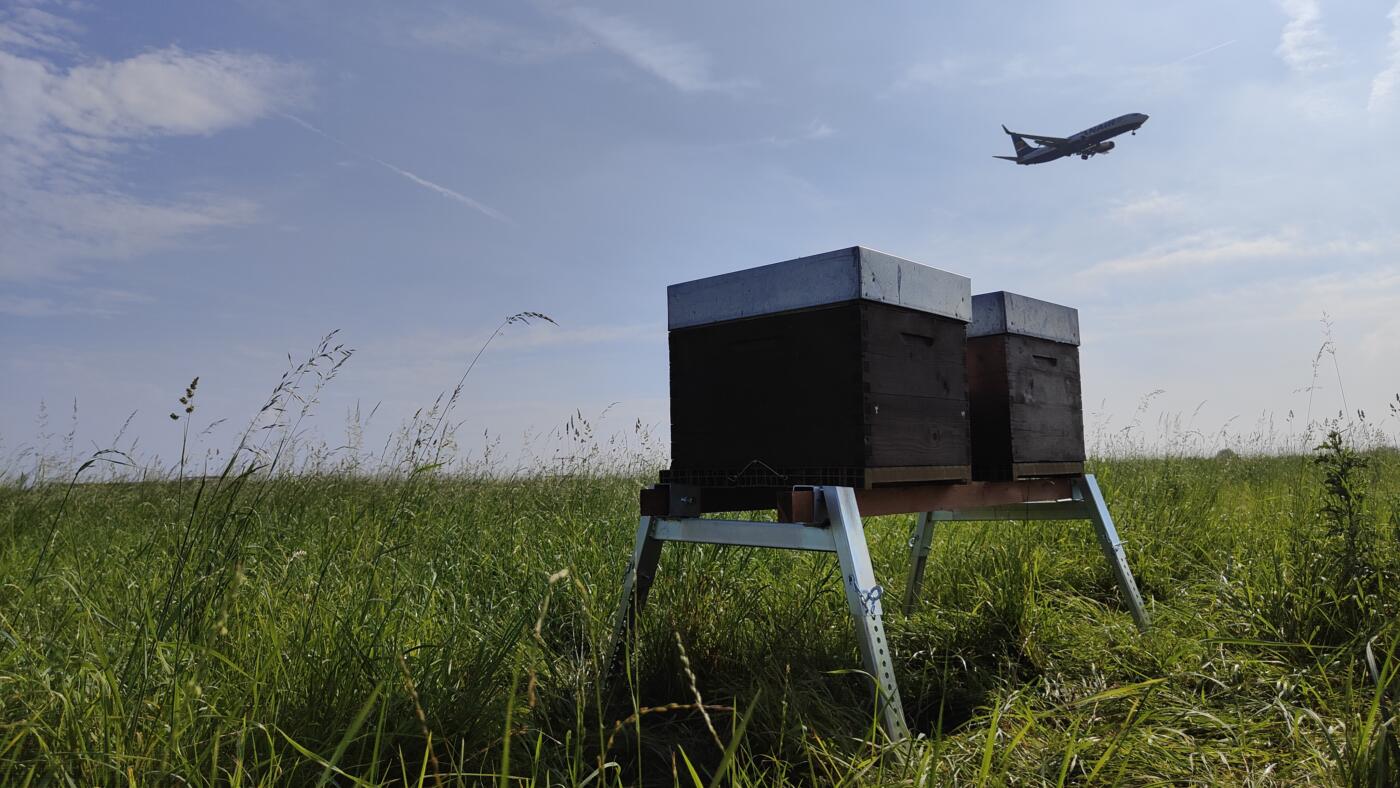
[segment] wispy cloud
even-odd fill
[[[951,86],[966,75],[969,64],[961,58],[944,57],[936,60],[919,62],[909,66],[886,92],[886,94],[895,93],[918,88],[943,88]]]
[[[1325,312],[1355,326],[1367,326],[1365,335],[1371,343],[1382,343],[1391,351],[1377,360],[1393,358],[1400,349],[1400,332],[1378,337],[1374,336],[1382,326],[1395,325],[1398,316],[1394,306],[1400,295],[1400,269],[1390,264],[1308,274],[1284,276],[1221,288],[1195,288],[1182,292],[1166,291],[1151,300],[1120,303],[1094,310],[1102,324],[1116,336],[1135,335],[1181,336],[1185,332],[1224,335],[1246,329],[1256,330],[1282,323],[1311,323]]]
[[[393,37],[402,42],[463,52],[499,62],[519,64],[539,63],[600,50],[615,54],[644,72],[683,92],[712,92],[735,93],[754,86],[750,80],[717,78],[713,73],[712,56],[698,44],[681,40],[627,16],[584,7],[560,7],[556,14],[547,14],[541,25],[525,26],[455,10],[442,11],[425,18],[399,22]]]
[[[1332,43],[1321,27],[1321,10],[1317,0],[1280,0],[1279,4],[1288,20],[1283,29],[1276,53],[1294,72],[1305,73],[1321,70],[1331,65],[1334,58]]]
[[[1112,64],[1092,62],[1073,50],[1056,50],[1037,58],[1020,55],[999,56],[994,54],[949,55],[913,63],[879,97],[887,98],[913,90],[949,90],[961,87],[989,88],[1022,83],[1036,85],[1038,90],[1049,90],[1053,85],[1070,86],[1086,83],[1101,84],[1106,77],[1127,93],[1135,95],[1180,92],[1188,88],[1188,79],[1196,65],[1191,62],[1237,43],[1231,39],[1166,63]],[[1047,84],[1046,74],[1055,74],[1055,80]]]
[[[132,306],[150,303],[151,299],[141,294],[119,289],[99,289],[81,289],[64,293],[62,299],[51,296],[31,296],[0,294],[0,314],[21,317],[53,317],[77,315],[107,317],[123,314]]]
[[[1069,79],[1098,72],[1087,62],[1036,61],[1022,56],[977,55],[973,56],[949,56],[913,63],[881,96],[886,97],[908,90],[927,89],[943,90],[963,86],[985,87],[1034,81],[1042,82],[1046,73],[1054,73],[1060,79]]]
[[[1245,237],[1219,232],[1191,236],[1174,243],[1157,247],[1144,253],[1102,261],[1079,273],[1085,277],[1112,275],[1125,276],[1166,273],[1193,269],[1210,268],[1248,263],[1276,261],[1322,255],[1367,254],[1377,251],[1381,248],[1375,242],[1336,240],[1321,242],[1309,242],[1292,233]]]
[[[770,136],[764,139],[764,143],[780,147],[786,147],[794,144],[824,140],[836,135],[836,129],[823,121],[814,119],[802,130],[795,134],[784,136]]]
[[[1121,220],[1130,221],[1158,218],[1183,212],[1188,201],[1180,194],[1163,194],[1155,190],[1147,194],[1118,202],[1113,210],[1113,216]]]
[[[1212,53],[1236,43],[1235,39],[1231,39],[1208,48],[1188,55],[1165,65],[1168,66],[1176,66]]]
[[[1400,86],[1400,2],[1397,2],[1388,15],[1391,27],[1388,39],[1388,62],[1386,68],[1373,77],[1368,102],[1368,111],[1377,112],[1387,107]]]
[[[500,348],[539,349],[550,347],[572,347],[601,344],[636,342],[664,342],[666,328],[662,323],[652,324],[638,324],[563,326],[534,324],[497,339]],[[478,338],[474,337],[463,343],[463,349],[479,345]]]
[[[332,142],[353,155],[378,165],[416,184],[450,199],[461,203],[491,218],[504,223],[511,223],[509,217],[489,206],[448,187],[441,185],[391,163],[357,149],[336,136],[329,133],[297,116],[285,112],[279,114],[300,126]]]
[[[495,350],[511,349],[524,350],[636,342],[664,342],[667,328],[663,323],[603,324],[573,326],[537,323],[513,327],[492,340],[491,347]],[[429,332],[369,343],[365,348],[385,358],[417,358],[456,364],[471,357],[491,335],[491,331],[484,329],[471,334]]]
[[[408,24],[407,35],[399,37],[413,44],[459,51],[506,63],[539,63],[591,50],[596,45],[580,30],[542,31],[455,10],[446,10],[428,20]]]
[[[684,92],[715,91],[733,93],[752,86],[751,82],[744,80],[718,80],[711,74],[711,58],[707,52],[695,44],[674,39],[662,32],[648,28],[624,16],[607,14],[592,9],[580,7],[567,12],[569,17],[597,40],[598,44],[622,57],[644,71]]]
[[[1143,254],[1112,259],[1101,262],[1084,271],[1084,275],[1119,275],[1153,273],[1186,268],[1193,268],[1233,263],[1265,257],[1274,258],[1297,254],[1296,246],[1283,239],[1275,236],[1248,238],[1195,236],[1173,245],[1160,247]]]
[[[359,357],[369,369],[361,368],[360,373],[422,395],[425,387],[440,386],[445,390],[461,376],[463,369],[491,336],[491,329],[483,326],[477,331],[465,333],[432,329],[374,339],[360,346]],[[483,359],[483,365],[509,364],[532,367],[531,357],[551,359],[549,368],[581,358],[596,358],[601,355],[595,348],[609,345],[633,348],[640,352],[663,352],[666,340],[666,324],[633,323],[629,324],[554,325],[538,324],[514,326],[491,341],[491,350]],[[492,386],[491,382],[481,379],[476,385]]]
[[[0,9],[0,47],[12,49],[71,53],[77,50],[70,37],[80,31],[80,27],[70,20],[46,11],[33,2],[20,0],[7,9]]]
[[[251,201],[214,194],[197,194],[159,201],[132,195],[117,178],[119,157],[156,138],[184,135],[208,135],[251,123],[299,99],[307,76],[301,67],[260,55],[219,51],[189,52],[173,47],[150,51],[119,61],[83,58],[78,65],[65,68],[55,58],[80,49],[69,36],[80,30],[75,24],[33,7],[21,7],[0,19],[0,158],[5,168],[0,193],[0,279],[26,280],[68,278],[82,262],[126,258],[162,248],[203,230],[248,222],[256,212]]]

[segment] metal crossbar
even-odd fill
[[[876,580],[862,524],[856,490],[849,487],[827,486],[812,489],[810,522],[791,523],[759,522],[645,515],[640,520],[632,557],[623,576],[621,601],[615,619],[611,665],[614,676],[621,667],[635,623],[651,588],[664,542],[686,542],[837,553],[843,586],[865,669],[873,681],[881,727],[893,742],[909,736],[883,625],[883,589]],[[1147,630],[1149,618],[1100,488],[1092,474],[1072,479],[1070,498],[920,512],[909,542],[911,557],[904,606],[906,613],[914,609],[925,572],[935,523],[942,521],[1084,519],[1093,521],[1100,545],[1139,629]]]
[[[1074,479],[1071,498],[1063,500],[926,512],[919,515],[910,539],[911,557],[904,603],[905,613],[911,612],[915,606],[925,571],[935,524],[942,521],[1043,520],[1089,520],[1093,522],[1100,546],[1138,628],[1144,632],[1150,624],[1150,618],[1128,564],[1123,545],[1096,479],[1093,475],[1088,474]]]

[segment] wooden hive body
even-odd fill
[[[964,352],[971,291],[966,278],[858,247],[674,286],[669,291],[672,464],[667,481],[708,486],[786,486],[796,484],[835,484],[866,487],[884,483],[970,479],[970,437]]]
[[[997,292],[975,296],[967,346],[967,368],[973,445],[972,452],[973,479],[990,481],[1083,473],[1085,460],[1077,310],[1011,293]]]

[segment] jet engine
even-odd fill
[[[1097,144],[1093,149],[1093,153],[1107,153],[1115,147],[1115,143],[1112,141],[1104,141]]]

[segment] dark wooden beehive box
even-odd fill
[[[860,247],[855,247],[668,287],[672,445],[672,465],[662,481],[705,486],[776,486],[828,484],[863,487],[899,482],[970,479],[969,430],[964,352],[971,298],[968,278]]]
[[[1078,317],[1075,309],[1007,292],[974,295],[967,347],[967,368],[973,445],[972,452],[973,478],[988,481],[1083,473],[1085,457],[1080,374]]]

